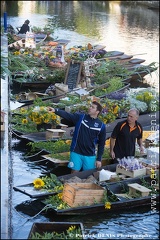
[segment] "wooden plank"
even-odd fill
[[[66,131],[61,129],[46,129],[46,139],[49,140],[47,139],[57,138],[61,138]]]
[[[132,195],[135,193],[136,193],[136,191],[140,192],[142,197],[148,196],[149,194],[149,192],[153,191],[141,185],[136,183],[131,183],[133,184],[128,184],[129,188],[129,194]]]

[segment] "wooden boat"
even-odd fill
[[[64,93],[57,95],[50,96],[50,95],[40,92],[33,92],[25,93],[27,92],[23,92],[19,94],[19,98],[16,99],[17,102],[25,104],[23,106],[29,105],[33,104],[34,100],[37,100],[35,99],[39,98],[43,101],[48,102],[52,101],[50,102],[56,103],[58,102],[60,98],[65,97],[65,93]]]
[[[46,132],[38,132],[34,133],[22,133],[17,135],[19,135],[19,139],[33,142],[42,141],[47,141],[46,138]],[[148,114],[142,114],[140,115],[138,120],[141,124],[144,130],[150,130],[152,127],[152,118],[150,113],[146,113]],[[122,121],[122,119],[116,119],[115,121],[111,123],[107,123],[106,126],[106,139],[110,138],[112,132],[114,128],[118,122]],[[69,139],[71,138],[70,132],[75,128],[73,127],[67,127],[69,128],[65,128],[66,133],[65,134],[66,138]],[[159,121],[159,112],[155,112],[154,114],[155,118],[154,121],[158,123]],[[68,125],[65,120],[64,122],[63,120],[63,124],[64,124]],[[13,130],[14,132],[14,127]]]
[[[150,74],[158,69],[157,67],[147,66],[146,66],[139,64],[135,64],[137,65],[127,67],[127,69],[132,71],[132,70],[135,72],[131,73],[130,78],[131,76],[131,81],[139,79],[143,79],[143,77],[144,77],[148,74]]]
[[[52,209],[48,210],[51,211],[58,215],[79,215],[96,214],[102,212],[106,212],[107,213],[125,210],[128,209],[133,209],[138,207],[149,206],[150,206],[150,209],[154,209],[156,212],[156,208],[158,212],[159,200],[159,194],[158,190],[157,193],[152,195],[138,197],[136,198],[128,197],[128,195],[125,195],[123,191],[125,189],[126,193],[127,192],[129,191],[129,187],[128,185],[135,183],[139,185],[143,185],[143,181],[144,181],[149,184],[150,184],[152,180],[149,175],[146,175],[146,176],[128,179],[126,180],[120,181],[117,183],[106,183],[101,186],[105,187],[107,190],[107,195],[110,196],[114,196],[116,197],[116,201],[110,203],[110,209],[105,208],[105,206],[102,202],[102,204],[97,204],[88,206],[70,207],[72,208],[58,210],[56,209]]]
[[[123,87],[122,88],[110,93],[110,94],[119,93],[124,93],[128,88],[129,90],[130,84],[131,83],[125,83],[125,86]],[[106,98],[108,94],[104,94],[106,95],[98,96],[100,98]],[[130,80],[131,79],[127,80],[130,81]]]
[[[55,195],[57,193],[53,191],[51,192],[50,190],[50,192],[46,190],[40,191],[35,190],[33,186],[33,183],[28,183],[26,184],[25,184],[13,187],[14,190],[17,191],[18,191],[30,197],[31,198],[41,198],[41,199],[46,197],[47,196]],[[94,173],[98,172],[97,171],[97,169],[94,169],[85,171],[79,172],[77,172],[76,175],[74,174],[69,174],[57,177],[63,184],[65,178],[65,180],[72,178],[72,177],[76,176],[82,179],[85,179]],[[104,165],[103,169],[108,170],[113,172],[116,171],[116,165],[118,164],[113,164],[105,166]]]
[[[32,226],[29,234],[28,239],[33,239],[33,235],[38,234],[41,236],[47,235],[45,234],[50,234],[50,235],[54,233],[54,232],[58,234],[63,233],[67,235],[67,230],[71,227],[75,226],[75,230],[79,230],[78,232],[79,236],[79,240],[81,235],[81,239],[84,239],[84,227],[82,223],[80,222],[34,222]],[[77,238],[76,236],[77,232],[76,231],[75,237],[73,233],[72,234],[72,239]],[[63,236],[64,238],[64,235]],[[56,237],[57,239],[57,236]]]
[[[43,81],[32,81],[28,79],[27,81],[23,81],[23,82],[17,78],[13,79],[12,80],[13,84],[12,84],[13,86],[11,87],[16,88],[18,87],[20,89],[36,89],[37,91],[39,90],[43,90],[48,88],[51,84],[51,82],[47,82],[42,80]]]
[[[21,34],[17,36],[17,38],[18,40],[13,43],[9,44],[8,47],[9,49],[16,48],[25,48],[25,37],[26,35],[25,34]],[[40,46],[47,38],[48,36],[48,34],[44,34],[40,33],[42,34],[35,34],[35,38],[36,46]]]

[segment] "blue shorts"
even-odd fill
[[[72,169],[73,170],[80,171],[82,168],[83,172],[85,170],[95,169],[96,168],[95,164],[96,160],[96,156],[85,156],[80,154],[74,153],[76,152],[71,152],[70,155],[70,162],[68,163],[68,167]]]

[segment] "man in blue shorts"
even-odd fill
[[[93,101],[90,106],[88,110],[88,114],[78,113],[69,113],[63,110],[53,108],[49,107],[48,110],[53,112],[63,118],[74,124],[75,128],[70,149],[70,161],[68,167],[72,169],[72,173],[77,172],[81,170],[87,170],[97,168],[101,168],[102,164],[101,163],[102,155],[103,155],[106,137],[106,126],[98,117],[102,110],[102,106],[97,102]],[[96,146],[97,148],[97,155],[96,152]]]

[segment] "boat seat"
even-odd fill
[[[46,138],[47,140],[55,138],[62,138],[64,133],[67,131],[60,129],[46,129]]]
[[[153,191],[141,185],[136,183],[131,183],[133,184],[128,184],[129,188],[129,195],[135,194],[137,190],[139,192],[140,192],[142,197],[148,196],[149,194],[149,192]]]
[[[134,59],[129,60],[129,63],[134,64],[139,64],[145,62],[145,60],[143,59],[134,58]]]
[[[132,58],[134,56],[132,55],[128,55],[124,54],[121,56],[116,57],[119,59],[117,60],[127,60]]]

